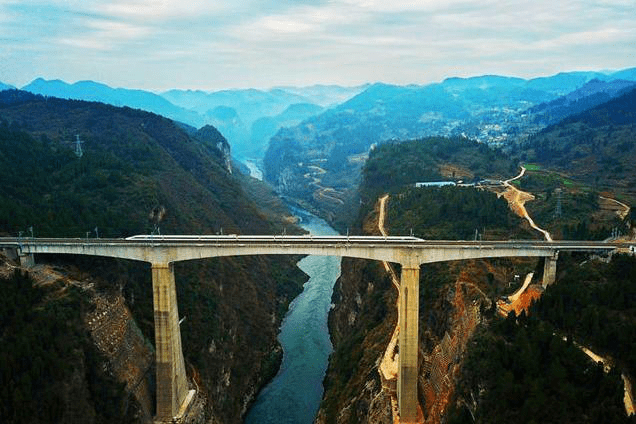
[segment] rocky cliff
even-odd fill
[[[369,201],[361,205],[360,219],[353,231],[376,236],[380,233],[380,220],[389,234],[415,234],[428,238],[451,239],[464,237],[468,228],[478,228],[486,234],[508,234],[519,225],[505,203],[498,200],[495,194],[473,189],[453,188],[449,190],[433,188],[415,189],[411,187],[418,178],[436,177],[446,169],[470,169],[471,160],[479,165],[471,167],[474,173],[485,171],[484,164],[497,154],[468,140],[429,139],[378,147],[365,166],[360,193],[362,199],[378,199],[379,193],[389,192],[387,207],[380,207],[381,202]],[[399,278],[393,279],[384,265],[367,261],[343,260],[343,272],[335,287],[329,323],[334,349],[325,381],[326,391],[317,422],[322,424],[335,423],[394,423],[398,416],[396,389],[398,350],[394,342],[399,330],[396,326]],[[533,266],[519,261],[514,264],[508,260],[486,261],[479,260],[424,265],[420,271],[419,360],[418,395],[424,422],[441,424],[444,420],[465,355],[468,343],[483,317],[494,313],[493,300],[503,284],[512,278],[514,266]],[[490,172],[504,172],[511,165],[504,160],[491,165]],[[399,276],[399,268],[392,272]]]
[[[321,424],[361,422],[383,424],[393,423],[397,413],[395,373],[388,378],[378,371],[385,355],[398,357],[399,352],[386,352],[397,322],[397,291],[385,269],[378,263],[356,260],[343,260],[343,272],[334,289],[333,302],[335,306],[328,318],[334,349],[325,383],[326,389],[324,400],[316,422]],[[464,263],[434,264],[422,267],[420,281],[420,335],[418,392],[426,423],[442,423],[452,396],[469,340],[482,319],[483,314],[492,315],[494,311],[492,300],[498,287],[510,278],[514,268],[509,260],[499,260],[494,264],[488,261],[469,261]],[[366,224],[367,230],[374,225]]]
[[[122,237],[159,231],[163,234],[275,233],[284,226],[289,234],[295,231],[285,212],[276,213],[261,210],[240,180],[227,167],[227,143],[208,127],[198,140],[168,119],[144,112],[100,104],[40,97],[16,91],[2,93],[0,108],[0,234],[15,235],[31,226],[36,236],[77,237]],[[276,372],[281,353],[276,338],[280,323],[290,301],[300,292],[305,275],[295,267],[296,257],[254,257],[214,259],[177,264],[175,271],[182,340],[188,379],[204,400],[203,414],[207,421],[220,423],[239,422],[256,393]],[[152,369],[154,332],[150,267],[146,264],[86,257],[36,257],[37,264],[48,264],[81,283],[68,285],[74,301],[86,306],[86,311],[78,307],[70,342],[80,343],[94,360],[90,363],[69,354],[69,366],[78,373],[77,393],[60,392],[59,400],[46,399],[47,404],[69,404],[74,397],[89,396],[86,387],[103,386],[95,383],[107,378],[117,388],[90,406],[97,417],[106,416],[108,422],[147,422],[154,413],[154,373]],[[61,383],[62,373],[49,377],[40,376],[35,365],[20,369],[14,380],[26,379],[24,396],[31,396],[31,386],[50,381],[49,388]],[[25,417],[5,419],[1,410],[2,422],[38,422],[33,411],[25,411]],[[77,155],[71,142],[79,133],[84,155]],[[19,339],[3,339],[3,345],[13,349],[24,342]],[[269,209],[276,205],[261,188],[259,196]],[[43,358],[58,356],[49,344],[42,351]],[[62,335],[52,330],[51,338],[56,344]],[[76,416],[62,422],[89,422]],[[139,407],[117,407],[138,402]],[[39,305],[39,295],[30,305]],[[21,327],[20,314],[14,326]]]

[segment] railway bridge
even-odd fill
[[[419,279],[420,265],[426,263],[481,258],[512,257],[545,257],[544,286],[555,281],[558,251],[606,252],[622,248],[634,250],[632,244],[591,241],[556,241],[552,242],[523,240],[497,241],[454,241],[424,240],[413,237],[337,236],[254,236],[242,235],[208,236],[187,235],[181,236],[159,236],[141,235],[122,239],[80,239],[0,238],[0,248],[18,255],[23,266],[33,266],[35,254],[65,254],[110,257],[149,262],[152,268],[156,361],[156,422],[174,422],[184,415],[194,395],[188,387],[182,350],[173,266],[175,262],[226,256],[259,255],[316,255],[350,257],[391,262],[401,265],[401,277],[399,303],[399,347],[398,398],[401,423],[417,422],[418,331],[419,317]]]

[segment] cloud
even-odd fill
[[[94,74],[105,76],[104,82],[114,82],[123,86],[134,83],[161,89],[182,86],[208,88],[255,85],[260,87],[302,82],[309,84],[317,82],[351,84],[380,80],[396,83],[416,83],[464,72],[520,74],[585,67],[598,69],[633,66],[636,45],[636,3],[632,0],[420,0],[243,0],[238,2],[198,0],[0,0],[0,61],[16,63],[14,74],[5,64],[0,75],[0,81],[14,83],[26,74],[31,78],[61,70],[63,74],[53,76],[71,80],[95,78]]]
[[[69,47],[73,47],[86,50],[92,50],[103,51],[112,50],[120,47],[122,43],[127,43],[136,40],[142,39],[150,33],[151,29],[145,26],[101,19],[92,19],[86,19],[82,23],[86,31],[78,33],[66,34],[56,39],[57,42]]]
[[[165,0],[113,0],[99,6],[99,10],[105,14],[114,18],[153,21],[179,20],[185,18],[191,18],[206,15],[224,13],[229,11],[236,10],[236,6],[232,6],[232,2],[201,0],[189,0],[185,1]]]

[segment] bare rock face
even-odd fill
[[[369,379],[366,383],[362,391],[343,405],[335,419],[337,423],[360,422],[378,424],[393,424],[393,417],[391,411],[391,397],[378,383],[377,379]],[[316,424],[326,424],[334,421],[329,421],[323,409],[321,409],[315,421]]]
[[[329,317],[330,332],[335,351],[330,358],[330,363],[325,382],[325,394],[316,422],[321,424],[334,423],[359,422],[374,424],[388,424],[393,422],[390,390],[385,389],[378,368],[397,322],[397,312],[395,308],[397,293],[380,263],[344,258],[341,276],[335,286],[332,302],[335,306]]]
[[[121,295],[110,295],[94,293],[92,299],[96,308],[85,316],[85,321],[92,338],[100,352],[107,358],[109,371],[120,381],[125,382],[126,388],[140,405],[141,418],[143,422],[151,422],[154,410],[152,388],[150,383],[154,369],[154,350],[142,335]]]
[[[204,144],[202,145],[213,147],[217,156],[221,159],[221,163],[223,163],[226,171],[231,174],[232,173],[231,156],[231,150],[230,145],[224,136],[214,127],[210,125],[206,125],[193,134],[193,138]]]
[[[333,297],[334,308],[330,314],[329,323],[335,351],[331,358],[325,382],[326,391],[316,423],[321,424],[360,422],[378,424],[393,423],[397,413],[395,381],[380,375],[379,367],[395,328],[397,293],[380,264],[356,260],[345,260],[343,267],[343,273],[336,285]],[[475,261],[462,265],[457,265],[440,277],[442,267],[426,266],[422,273],[422,286],[436,286],[435,293],[421,294],[418,393],[425,423],[442,423],[460,370],[468,342],[482,319],[482,311],[491,308],[492,302],[484,292],[490,266],[486,262]]]
[[[232,171],[232,166],[231,151],[229,143],[225,140],[217,142],[216,147],[221,154],[226,169],[231,175]]]

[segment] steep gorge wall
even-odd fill
[[[331,358],[325,383],[326,389],[324,400],[316,422],[320,424],[357,422],[374,423],[392,423],[397,415],[396,388],[395,377],[380,375],[379,367],[394,332],[397,320],[397,290],[385,268],[379,263],[349,259],[344,259],[342,269],[342,274],[335,287],[332,302],[335,306],[329,316],[329,326],[335,351]],[[420,277],[420,335],[418,393],[426,423],[441,423],[458,377],[467,344],[475,329],[482,319],[482,312],[493,313],[493,304],[486,293],[493,294],[493,288],[510,277],[511,265],[508,260],[498,260],[495,267],[490,261],[469,261],[426,265],[422,267]],[[368,234],[378,233],[379,214],[385,210],[380,206],[369,213],[363,224],[363,231]],[[388,353],[389,357],[399,355],[397,350]]]
[[[214,234],[219,232],[243,234],[274,234],[284,227],[289,234],[300,231],[286,220],[288,212],[263,211],[258,205],[272,203],[265,192],[255,201],[236,175],[227,166],[227,142],[210,126],[190,135],[172,121],[146,112],[94,103],[43,98],[17,91],[0,96],[0,168],[4,170],[0,183],[0,234],[15,235],[32,225],[36,237],[122,237],[159,231],[163,234]],[[211,423],[239,422],[258,390],[276,373],[281,354],[276,337],[289,303],[301,290],[306,277],[295,265],[297,257],[247,257],[189,261],[175,266],[176,287],[183,349],[189,379],[205,401],[205,419]],[[85,397],[95,374],[116,382],[111,392],[99,394],[105,400],[87,408],[108,410],[109,422],[146,422],[152,405],[154,371],[148,368],[147,357],[154,344],[154,322],[151,274],[148,264],[102,258],[62,256],[35,258],[38,265],[48,263],[76,276],[73,280],[93,283],[98,302],[73,285],[68,287],[74,303],[93,305],[99,315],[90,316],[98,345],[93,342],[78,314],[72,322],[77,334],[65,335],[51,330],[51,340],[69,339],[101,359],[85,364],[71,357],[69,366],[78,370],[78,379],[89,386],[77,389],[76,397]],[[131,392],[144,391],[142,377],[149,375],[150,395],[138,393],[143,413],[129,417],[111,405],[123,405],[135,398]],[[67,141],[79,135],[84,142],[82,157],[76,156]],[[7,340],[10,348],[21,345],[34,334],[24,334],[20,340]],[[45,346],[42,358],[53,356],[54,346]],[[33,393],[30,375],[24,385],[27,396]],[[34,411],[25,411],[28,422],[37,422]],[[25,371],[40,379],[35,365]],[[92,422],[88,419],[73,419],[55,422]],[[52,386],[65,384],[54,376]],[[76,310],[83,318],[91,311]],[[16,328],[24,327],[24,323],[14,322]],[[135,336],[137,326],[142,337]]]
[[[334,308],[330,315],[329,324],[335,351],[331,358],[328,373],[325,381],[326,393],[316,422],[320,424],[361,422],[378,424],[393,423],[391,395],[395,393],[395,382],[381,380],[378,368],[397,322],[396,291],[380,264],[356,260],[343,261],[343,273],[336,285],[333,297]],[[492,302],[485,293],[487,284],[499,284],[505,276],[485,261],[472,261],[462,264],[443,264],[427,266],[422,269],[420,309],[420,335],[418,392],[426,423],[442,423],[458,375],[467,344],[484,313],[492,313]]]
[[[176,280],[184,355],[190,385],[198,394],[192,423],[223,423],[240,421],[259,390],[276,373],[282,354],[276,338],[283,314],[300,286],[283,287],[278,283],[302,281],[304,273],[296,270],[289,275],[267,259],[261,261],[253,258],[245,262],[226,260],[211,264],[177,266]],[[34,269],[21,269],[34,279],[34,287],[56,302],[67,297],[70,291],[83,307],[76,308],[72,320],[87,336],[81,340],[88,359],[70,361],[66,366],[74,370],[74,377],[63,385],[69,389],[59,393],[65,423],[100,423],[105,415],[112,422],[152,423],[155,406],[155,363],[151,284],[143,266],[127,266],[117,262],[111,263],[111,270],[105,270],[99,260],[89,274],[82,260],[75,264],[56,258],[47,265],[46,256],[40,256]],[[1,278],[9,278],[20,266],[5,258],[0,271]],[[111,384],[96,395],[94,387],[102,385],[94,376],[101,373]],[[260,285],[255,283],[252,272],[261,273]],[[102,402],[108,403],[109,412],[104,414]],[[232,279],[228,279],[230,269],[234,270]],[[201,297],[200,291],[209,293],[207,297]],[[193,273],[201,280],[195,282]],[[45,353],[50,346],[42,346]],[[79,343],[75,336],[71,342]]]
[[[382,390],[382,382],[377,369],[397,321],[397,312],[395,308],[397,294],[389,278],[385,275],[380,263],[344,258],[342,264],[342,274],[335,285],[332,303],[336,305],[329,315],[329,327],[334,348],[325,380],[325,394],[316,422],[321,424],[359,422],[382,424],[393,423],[390,394]]]
[[[124,300],[123,296],[115,294],[98,293],[92,290],[87,294],[96,308],[84,316],[84,321],[98,350],[107,358],[108,371],[120,382],[125,382],[125,387],[130,396],[139,404],[139,417],[141,421],[148,422],[152,420],[154,408],[154,349],[143,336]]]

